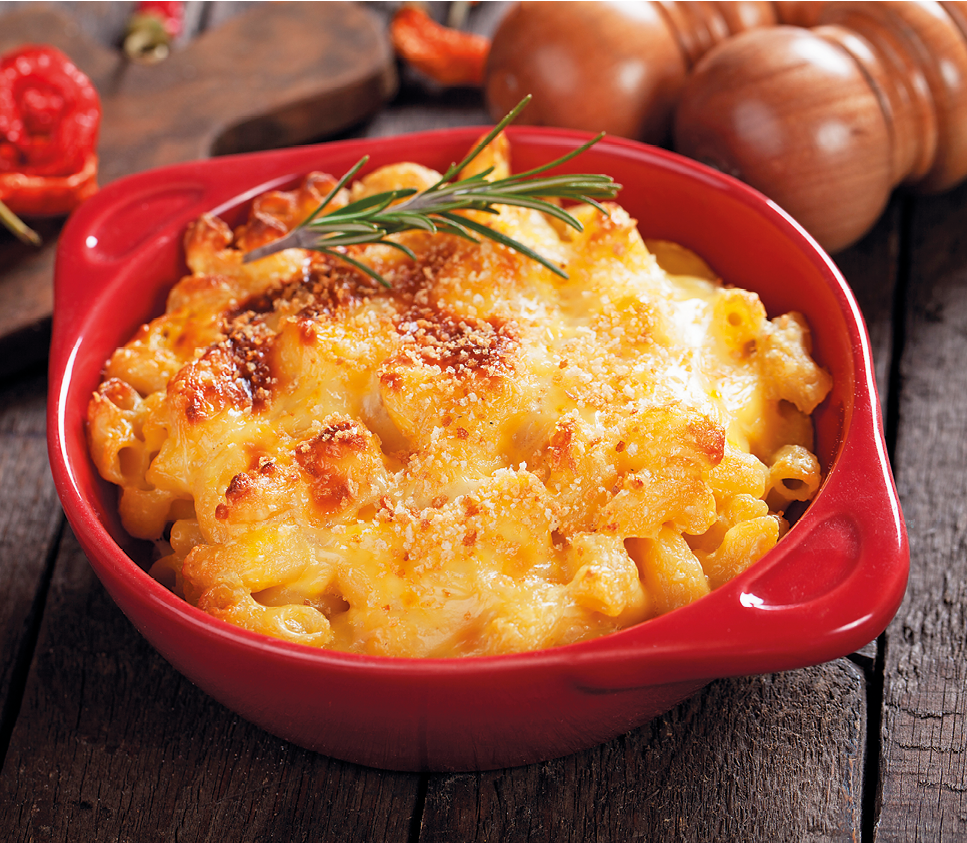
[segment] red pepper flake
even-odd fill
[[[26,45],[0,58],[0,203],[14,215],[59,215],[68,213],[97,190],[97,165],[96,145],[101,116],[100,98],[92,82],[60,51],[46,45]]]
[[[449,86],[466,85],[478,86],[483,84],[486,62],[490,47],[490,39],[483,36],[447,27],[437,23],[422,10],[414,7],[404,6],[395,13],[390,25],[391,39],[398,56],[440,84]]]

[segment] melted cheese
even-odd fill
[[[666,243],[644,243],[632,219],[618,206],[576,208],[584,232],[563,231],[538,212],[507,207],[489,223],[561,264],[569,280],[497,244],[417,232],[398,235],[417,260],[382,245],[353,247],[352,257],[377,269],[392,285],[388,291],[339,259],[293,249],[244,265],[241,253],[280,236],[312,210],[334,181],[314,173],[298,191],[269,193],[255,202],[249,221],[234,233],[216,218],[202,217],[185,236],[189,274],[171,290],[167,310],[112,356],[88,414],[91,453],[102,474],[121,488],[120,512],[129,532],[158,543],[154,575],[211,615],[256,631],[313,646],[395,656],[448,656],[504,653],[559,645],[605,634],[689,603],[741,572],[771,548],[785,528],[784,508],[814,495],[820,480],[809,414],[829,390],[829,377],[809,356],[808,328],[796,313],[769,320],[755,294],[723,286],[697,257]],[[352,187],[353,199],[398,184],[423,187],[439,176],[414,164],[380,169]],[[501,137],[485,154],[506,172],[506,145]]]

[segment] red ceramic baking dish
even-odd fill
[[[441,169],[462,156],[484,130],[465,128],[391,138],[351,141],[187,163],[134,176],[109,185],[74,214],[61,236],[56,267],[56,297],[50,367],[49,444],[52,470],[66,514],[98,577],[134,625],[175,668],[230,709],[280,737],[337,758],[393,770],[475,770],[537,762],[593,746],[645,723],[715,678],[799,668],[848,654],[878,636],[899,607],[909,573],[906,534],[884,445],[866,329],[854,298],[834,264],[798,225],[767,199],[735,180],[665,151],[620,139],[606,139],[567,166],[573,171],[608,173],[624,186],[618,200],[638,219],[643,236],[675,241],[701,254],[725,280],[758,292],[771,315],[799,309],[813,326],[815,357],[834,375],[834,391],[816,412],[817,450],[827,476],[819,495],[776,548],[736,580],[687,607],[597,640],[549,650],[496,657],[419,660],[364,656],[316,650],[260,636],[214,619],[176,597],[144,572],[145,551],[120,529],[114,489],[99,479],[87,453],[84,426],[86,407],[107,356],[145,321],[161,311],[168,287],[185,272],[181,242],[187,223],[209,210],[236,224],[250,197],[317,169],[340,175],[366,153],[372,167],[408,159]],[[514,167],[518,172],[557,157],[586,139],[578,133],[553,129],[511,128]]]

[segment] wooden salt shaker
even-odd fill
[[[896,185],[907,185],[924,192],[938,192],[954,186],[967,175],[967,2],[845,2],[816,4],[779,4],[781,21],[803,22],[802,13],[819,20],[810,30],[786,25],[740,33],[709,50],[683,86],[675,118],[675,150],[737,177],[764,192],[798,220],[828,251],[837,251],[856,241],[876,222]]]

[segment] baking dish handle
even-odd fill
[[[881,633],[898,609],[906,588],[909,569],[909,552],[905,526],[877,418],[868,408],[857,431],[854,407],[854,427],[815,507],[799,526],[802,530],[781,554],[774,564],[752,569],[732,595],[737,621],[732,646],[744,647],[755,662],[760,660],[754,654],[762,652],[760,663],[755,664],[755,672],[772,671],[830,660],[857,650]],[[804,565],[811,569],[804,577]]]

